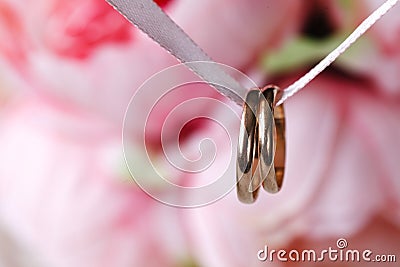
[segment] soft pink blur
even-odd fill
[[[287,171],[282,192],[276,195],[261,194],[256,204],[250,206],[239,203],[233,191],[220,201],[202,208],[190,209],[171,208],[155,201],[130,182],[122,154],[121,136],[123,116],[132,94],[150,76],[166,67],[176,64],[176,60],[126,21],[103,0],[26,0],[22,1],[0,0],[0,266],[83,266],[243,266],[286,265],[278,262],[264,263],[257,261],[257,251],[267,245],[272,248],[323,249],[334,245],[338,238],[347,238],[350,248],[367,248],[382,254],[396,254],[400,259],[400,186],[398,160],[400,151],[400,99],[400,34],[399,5],[379,22],[367,35],[370,46],[361,48],[351,58],[353,63],[328,71],[287,102]],[[273,79],[283,87],[304,73],[309,65],[271,78],[260,66],[262,56],[271,49],[276,49],[300,35],[303,23],[315,5],[297,0],[283,1],[208,0],[196,1],[157,1],[176,22],[216,61],[227,64],[268,83]],[[350,31],[377,6],[376,1],[356,1],[350,12],[334,1],[325,1],[323,6],[337,30]],[[151,153],[161,157],[159,138],[163,121],[170,111],[182,101],[200,96],[224,99],[211,89],[200,92],[192,90],[162,103],[157,114],[149,122],[151,137],[148,141],[154,149]],[[214,141],[221,144],[218,153],[227,153],[228,148],[223,143],[214,124],[204,123],[185,130],[184,147],[196,148],[202,135],[218,136]],[[206,110],[210,116],[218,116],[219,109],[209,109],[207,105],[194,105],[183,114],[174,118],[178,125],[188,116]],[[133,123],[128,130],[133,144],[138,130]],[[227,126],[233,137],[237,135],[238,124]],[[216,177],[202,177],[201,184]],[[328,261],[315,266],[330,266]],[[231,177],[235,179],[234,169],[230,169]],[[176,132],[166,133],[173,137]]]

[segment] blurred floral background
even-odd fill
[[[350,249],[370,249],[376,254],[394,254],[400,262],[400,28],[400,5],[396,6],[331,67],[302,91],[286,102],[287,130],[287,171],[282,191],[276,195],[262,194],[255,205],[241,205],[233,191],[218,202],[196,209],[180,209],[167,206],[155,201],[132,182],[124,162],[121,139],[123,117],[130,98],[138,87],[150,76],[177,61],[126,21],[103,0],[0,0],[0,266],[13,267],[188,266],[300,266],[305,263],[260,262],[256,253],[266,245],[272,249],[324,249],[334,247],[338,238],[346,238]],[[240,0],[220,1],[157,0],[158,4],[216,61],[235,67],[263,84],[274,83],[284,88],[298,78],[343,40],[359,23],[384,1],[374,0],[323,0],[306,1]],[[221,99],[234,106],[209,87],[200,86],[162,104],[159,115],[148,122],[154,128],[147,141],[154,156],[162,153],[160,139],[161,126],[166,115],[180,101],[201,95]],[[215,127],[206,121],[190,123],[181,133],[180,142],[189,147],[197,146],[199,134],[214,135]],[[306,263],[311,266],[398,266],[394,263],[326,262]],[[219,112],[204,105],[194,105],[190,112],[205,110],[212,116]],[[238,130],[238,123],[228,128],[234,136]],[[132,127],[131,141],[134,149],[136,128]],[[144,151],[134,151],[140,157]],[[185,181],[184,175],[175,178]],[[224,144],[220,151],[224,155]]]

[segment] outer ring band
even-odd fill
[[[259,111],[258,116],[258,147],[260,158],[260,175],[263,181],[263,187],[267,192],[274,193],[280,191],[283,181],[285,166],[285,153],[286,148],[285,139],[285,117],[283,104],[275,107],[277,96],[280,90],[277,86],[269,85],[262,89],[262,93],[265,97],[260,97]]]
[[[258,89],[252,89],[247,93],[245,102],[243,106],[243,110],[239,132],[237,156],[237,194],[240,201],[244,203],[253,203],[257,198],[261,180],[258,172],[256,172],[256,167],[258,163],[258,153],[257,149],[258,145],[257,134],[257,117],[259,104],[260,90]]]

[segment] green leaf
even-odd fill
[[[318,40],[305,37],[300,37],[289,42],[279,50],[275,51],[270,51],[263,56],[262,63],[262,67],[268,74],[280,74],[293,71],[318,61],[325,57],[330,52],[338,46],[345,38],[345,34],[339,34],[323,40]]]

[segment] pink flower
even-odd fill
[[[348,55],[345,61],[339,61],[336,70],[328,71],[287,102],[286,106],[287,128],[287,171],[282,192],[272,196],[261,193],[256,205],[239,205],[234,192],[215,204],[188,212],[187,225],[191,227],[198,260],[205,266],[263,266],[268,263],[258,261],[257,252],[267,246],[271,249],[301,250],[310,249],[321,251],[330,247],[336,248],[336,241],[340,238],[347,239],[349,249],[370,249],[375,254],[386,254],[399,255],[400,251],[397,245],[400,239],[398,228],[400,221],[400,188],[397,159],[400,151],[400,143],[397,137],[400,133],[399,104],[396,98],[400,88],[398,82],[398,47],[396,39],[396,14],[393,9],[366,38],[375,49],[365,49],[362,39],[360,49]],[[336,7],[336,15],[346,20],[343,9]],[[361,4],[366,11],[361,13],[364,18],[372,10]],[[287,266],[276,259],[269,265]],[[359,265],[357,262],[346,262],[345,266]],[[295,78],[291,78],[281,83],[288,84]],[[325,260],[323,266],[330,266],[329,260]],[[391,47],[389,53],[384,47]],[[231,169],[230,176],[236,175]],[[221,153],[227,153],[225,147]]]
[[[396,116],[400,108],[398,104],[375,94],[373,89],[366,84],[361,84],[330,75],[323,75],[286,104],[288,150],[287,171],[282,191],[276,195],[268,195],[264,192],[260,192],[260,198],[254,206],[239,204],[234,191],[226,198],[212,205],[189,212],[187,225],[191,227],[198,258],[206,266],[260,266],[264,264],[257,259],[257,252],[266,245],[271,249],[326,249],[330,246],[335,247],[337,238],[347,238],[350,249],[369,248],[377,254],[396,254],[400,252],[394,244],[399,241],[400,236],[397,230],[388,231],[400,225],[400,188],[396,156],[400,148],[400,144],[396,137],[400,130],[400,122]],[[386,246],[376,246],[375,242],[382,242],[378,233],[382,233],[389,242]],[[234,170],[230,170],[231,176],[235,175]],[[375,233],[369,236],[368,229]]]
[[[120,147],[120,133],[101,118],[70,106],[52,102],[41,98],[34,97],[30,99],[25,98],[3,111],[4,118],[1,125],[0,143],[2,148],[0,175],[0,209],[2,225],[21,251],[5,255],[3,261],[34,261],[40,266],[126,266],[130,265],[167,266],[174,266],[186,256],[182,241],[176,237],[183,234],[178,227],[179,223],[178,210],[168,209],[158,204],[135,185],[122,180],[124,169]]]
[[[266,245],[272,248],[318,249],[333,246],[339,237],[347,238],[350,248],[368,248],[377,253],[398,253],[399,197],[400,186],[397,177],[397,159],[400,143],[396,140],[399,134],[398,103],[391,98],[399,92],[398,71],[397,21],[393,10],[368,36],[367,45],[358,48],[362,55],[348,55],[331,71],[320,77],[287,103],[287,172],[282,192],[273,196],[262,194],[254,206],[244,206],[237,201],[234,191],[218,202],[192,210],[180,210],[157,203],[133,183],[122,182],[127,178],[121,144],[122,119],[130,98],[143,82],[155,73],[177,63],[175,59],[132,26],[102,0],[84,2],[60,0],[18,1],[5,0],[0,3],[0,38],[7,41],[0,43],[0,68],[19,75],[1,79],[0,98],[4,87],[18,89],[1,105],[0,138],[0,232],[9,237],[6,243],[12,252],[3,261],[19,261],[14,255],[23,255],[29,267],[33,263],[43,266],[180,266],[193,263],[203,266],[256,266],[265,264],[257,260],[257,252]],[[311,4],[305,6],[299,1],[224,1],[205,0],[197,1],[158,1],[168,13],[200,46],[216,60],[258,77],[270,76],[259,63],[265,55],[316,29],[304,22],[317,9]],[[196,85],[191,91],[181,91],[163,101],[148,122],[150,151],[135,150],[141,130],[132,119],[126,126],[129,148],[139,162],[149,155],[157,159],[164,157],[162,149],[174,143],[178,127],[165,132],[166,143],[159,143],[165,117],[182,101],[203,96],[225,100],[211,89]],[[218,178],[218,170],[226,169],[232,147],[219,126],[208,121],[185,128],[181,138],[183,152],[195,157],[199,138],[213,137],[218,150],[213,166],[192,180],[186,172],[177,174],[176,169],[170,166],[163,170],[187,186],[203,184]],[[332,31],[349,31],[355,27],[355,21],[343,22],[347,11],[359,20],[371,11],[370,3],[357,3],[353,11],[330,0],[329,5]],[[201,101],[174,115],[173,123],[178,126],[200,112],[215,118],[226,118],[222,110]],[[267,77],[268,83],[275,81],[283,87],[306,70],[306,63],[300,62],[301,69],[284,71],[278,76]],[[226,127],[235,146],[239,123],[233,116]],[[139,105],[148,105],[156,91],[155,87]],[[155,180],[144,167],[140,175],[151,181]],[[234,180],[234,168],[227,168],[227,175]],[[226,101],[237,112],[240,108]]]
[[[122,117],[132,93],[151,75],[177,62],[158,46],[123,20],[112,8],[99,1],[80,2],[74,1],[32,1],[18,2],[5,0],[0,4],[1,16],[0,34],[7,42],[0,45],[1,60],[8,62],[3,66],[20,75],[9,79],[4,87],[19,90],[11,95],[2,109],[0,141],[2,166],[0,170],[0,206],[1,232],[5,232],[9,239],[5,244],[12,252],[4,256],[4,261],[36,263],[41,266],[174,266],[187,262],[195,252],[190,250],[182,217],[182,211],[164,206],[150,198],[135,185],[121,181],[127,177],[122,155],[121,138]],[[278,11],[298,13],[299,5],[283,5],[271,2],[271,9],[261,0],[249,5],[244,1],[228,2],[203,1],[193,4],[171,1],[166,7],[168,12],[216,59],[246,70],[265,46],[274,44],[295,30],[296,15],[289,21],[276,15],[274,22],[261,23]],[[154,137],[161,130],[160,124],[179,98],[160,107],[160,115],[149,122],[154,128]],[[217,9],[221,4],[225,12],[204,20],[210,9]],[[243,31],[242,23],[236,20],[238,13],[254,32]],[[194,114],[206,106],[194,106],[187,110]],[[186,92],[181,99],[190,99],[199,93]],[[204,96],[221,97],[209,89]],[[132,136],[140,129],[131,128]],[[136,151],[139,158],[145,151]],[[132,138],[132,144],[142,141]],[[212,37],[202,34],[205,29]],[[149,140],[157,146],[157,140]],[[221,31],[229,34],[219,35]],[[210,28],[214,24],[219,27]]]
[[[128,43],[133,37],[133,30],[130,24],[122,17],[111,9],[105,1],[93,0],[82,2],[76,1],[54,1],[49,7],[46,15],[49,20],[43,32],[43,41],[49,50],[62,56],[75,58],[84,58],[88,56],[98,48],[109,44],[114,45]]]
[[[377,22],[366,36],[356,44],[353,52],[349,52],[349,60],[345,60],[350,72],[367,77],[375,84],[377,89],[389,97],[398,97],[400,92],[400,79],[398,72],[400,65],[400,51],[398,45],[400,38],[400,20],[397,15],[400,11],[400,7],[397,3],[382,20]],[[343,26],[344,30],[351,31],[354,26],[359,23],[383,3],[375,1],[364,1],[366,2],[353,4],[353,9],[356,16],[346,21],[353,22]],[[344,17],[343,12],[337,16]]]

